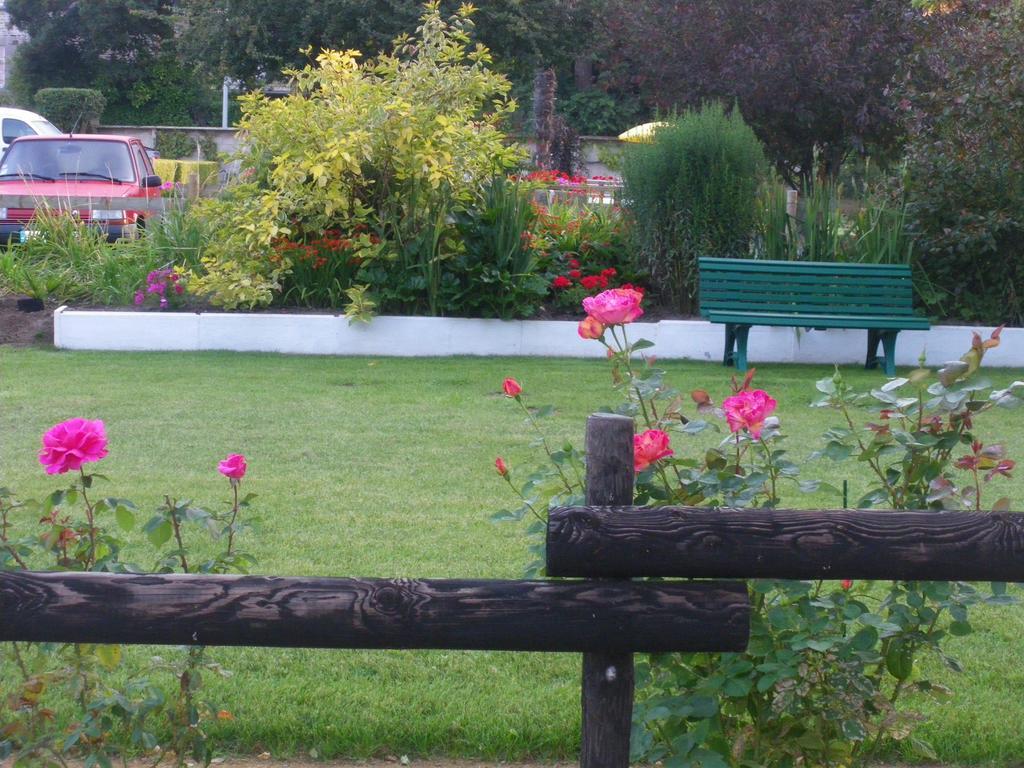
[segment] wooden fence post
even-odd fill
[[[634,690],[634,666],[632,653],[584,653],[582,667],[582,738],[580,762],[581,768],[627,768],[629,761],[629,748]],[[586,475],[586,504],[596,506],[631,505],[633,501],[634,478],[633,459],[633,420],[627,417],[607,414],[596,414],[588,417],[586,435],[587,470]]]

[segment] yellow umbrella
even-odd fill
[[[618,139],[622,141],[637,143],[652,142],[656,129],[669,125],[669,123],[662,121],[650,122],[633,127],[618,135]]]

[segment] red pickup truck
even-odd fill
[[[75,207],[72,214],[103,229],[111,241],[124,237],[133,237],[145,218],[147,212],[131,209],[132,199],[160,197],[161,180],[154,172],[152,163],[141,140],[130,137],[93,134],[85,135],[68,134],[56,136],[26,136],[14,139],[0,160],[0,242],[23,241],[32,235],[31,223],[35,216],[35,208],[44,202],[54,209],[69,207],[59,201],[71,198],[124,198],[124,204],[116,208]],[[40,202],[34,207],[8,207],[4,196],[30,197]]]

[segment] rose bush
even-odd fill
[[[634,757],[681,767],[848,765],[868,759],[884,744],[900,740],[908,753],[934,758],[930,747],[912,732],[916,716],[901,705],[906,693],[942,697],[950,693],[944,684],[923,677],[919,658],[930,653],[952,670],[960,667],[944,646],[948,637],[970,633],[969,608],[981,602],[1009,603],[1004,585],[993,584],[989,595],[963,582],[909,582],[875,583],[757,580],[750,582],[752,612],[750,645],[745,653],[660,654],[638,661],[633,743]],[[630,323],[642,314],[639,294],[611,290],[587,300],[579,334],[605,345],[614,386],[623,398],[615,412],[635,419],[636,505],[777,506],[785,483],[797,491],[829,490],[828,484],[801,478],[801,468],[785,449],[784,419],[776,415],[779,404],[768,392],[753,388],[754,371],[732,385],[733,393],[718,406],[705,389],[691,391],[692,413],[684,409],[684,396],[669,386],[643,340],[629,341]],[[974,431],[981,415],[992,408],[1024,404],[1024,381],[999,391],[977,376],[985,351],[999,344],[999,328],[985,341],[977,333],[967,354],[936,372],[921,368],[866,393],[853,392],[839,372],[818,382],[819,406],[834,409],[842,421],[823,435],[823,446],[810,460],[855,461],[871,470],[874,484],[856,504],[857,508],[1006,510],[1010,504],[1004,496],[983,504],[983,491],[1014,470],[1014,462],[996,442],[982,441]],[[585,457],[569,443],[554,451],[540,434],[546,461],[536,468],[513,472],[502,460],[498,472],[519,499],[518,507],[495,514],[494,520],[521,521],[529,516],[530,575],[542,572],[547,509],[584,503]],[[723,420],[730,431],[715,449],[687,450],[686,439],[709,430],[720,431]],[[515,397],[532,429],[539,431],[538,419],[553,409],[527,407],[524,392]],[[862,409],[870,409],[869,421],[858,426]]]
[[[0,761],[11,759],[14,765],[67,765],[73,761],[102,768],[132,755],[144,755],[153,765],[169,759],[176,765],[209,765],[214,756],[207,733],[210,722],[233,718],[202,695],[203,676],[229,674],[199,645],[154,658],[142,668],[125,669],[120,645],[72,644],[61,645],[11,642],[0,645],[0,651],[16,675],[4,685],[5,698],[0,698]],[[141,529],[156,552],[155,564],[148,569],[124,559],[124,543],[111,528],[134,529],[139,512],[136,504],[118,497],[96,497],[96,483],[106,479],[85,469],[108,456],[108,441],[104,421],[74,418],[53,426],[43,435],[39,461],[50,476],[77,472],[71,485],[40,500],[19,500],[7,488],[0,488],[0,569],[82,571],[121,573],[245,573],[255,560],[236,548],[236,537],[249,526],[239,518],[253,496],[238,497],[248,464],[243,454],[231,454],[216,466],[229,481],[232,493],[226,514],[215,513],[168,495]],[[200,556],[193,546],[193,528],[223,544],[220,552]]]

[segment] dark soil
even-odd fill
[[[32,312],[22,312],[16,307],[18,297],[11,295],[0,295],[0,345],[23,347],[53,345],[53,311],[57,305],[53,303],[47,303],[42,311]]]

